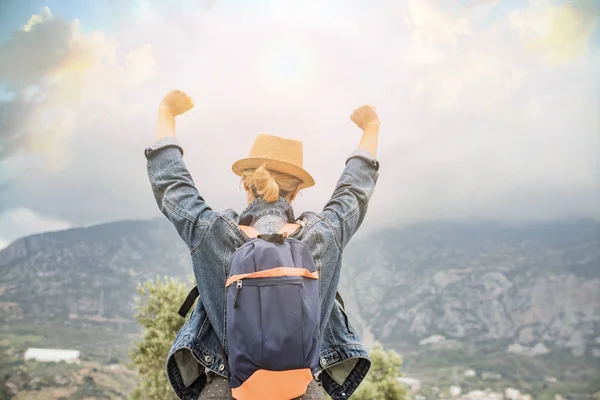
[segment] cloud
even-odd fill
[[[0,214],[0,227],[2,227],[2,232],[0,232],[0,249],[7,246],[11,240],[25,236],[34,232],[37,233],[60,230],[69,228],[71,224],[52,218],[45,218],[26,208],[15,208],[4,212]]]
[[[586,54],[590,48],[590,38],[598,26],[600,6],[596,0],[579,0],[558,4],[553,4],[548,1],[535,1],[527,8],[515,11],[510,18],[510,23],[512,27],[520,31],[528,37],[528,48],[544,57],[547,62],[558,65],[568,62],[579,56]]]
[[[60,19],[53,18],[49,9],[45,7],[39,14],[33,15],[21,29],[16,31],[10,39],[0,46],[0,80],[7,85],[9,90],[20,90],[38,84],[59,67],[61,63],[71,55],[70,40],[77,25],[76,21],[71,22]]]
[[[105,116],[108,108],[126,113],[127,107],[120,103],[122,97],[130,87],[138,86],[153,75],[154,60],[151,49],[143,45],[118,55],[117,41],[100,33],[83,34],[80,30],[78,20],[68,21],[53,16],[48,8],[44,8],[40,13],[31,17],[28,22],[0,47],[0,81],[13,96],[0,102],[0,112],[3,117],[0,124],[0,161],[25,153],[43,154],[46,158],[44,167],[51,172],[68,167],[71,155],[70,141],[77,128],[86,123]]]
[[[589,31],[585,39],[566,30],[561,33],[556,26],[538,36],[545,39],[552,32],[565,48],[586,42],[587,52],[570,53],[558,63],[548,63],[548,57],[565,53],[557,47],[531,52],[531,36],[529,30],[515,29],[516,14],[524,26],[534,24],[540,13],[550,13],[554,6],[549,2],[535,1],[523,9],[514,11],[509,19],[501,20],[482,29],[477,14],[435,9],[431,6],[417,8],[421,23],[412,27],[411,44],[407,57],[411,62],[410,74],[413,91],[406,125],[420,137],[415,144],[398,144],[398,150],[408,153],[406,158],[389,166],[391,170],[381,181],[381,186],[395,184],[406,189],[390,200],[388,192],[377,198],[373,207],[396,215],[396,220],[411,222],[425,219],[456,218],[496,218],[525,219],[600,216],[599,202],[600,183],[597,109],[598,63],[600,59],[597,46],[590,42]],[[436,58],[420,59],[414,55],[436,54]],[[568,11],[582,19],[587,18],[576,11]],[[428,21],[436,21],[429,29]]]
[[[153,141],[155,112],[160,97],[172,88],[184,89],[196,99],[196,108],[178,120],[178,134],[186,149],[186,162],[204,196],[215,209],[244,208],[244,196],[229,168],[235,159],[245,157],[257,133],[272,133],[304,140],[306,168],[316,177],[317,186],[306,191],[297,201],[296,210],[320,209],[331,193],[348,154],[356,148],[361,134],[348,118],[351,110],[364,103],[376,104],[382,119],[380,146],[381,175],[366,224],[371,227],[433,219],[495,218],[528,219],[573,216],[600,217],[598,153],[598,43],[594,41],[598,14],[593,2],[573,1],[570,6],[535,0],[516,7],[497,1],[475,1],[469,7],[450,2],[413,0],[405,2],[380,2],[367,9],[362,2],[304,2],[300,4],[263,1],[229,9],[224,2],[209,6],[190,2],[159,8],[152,2],[138,1],[124,25],[111,34],[82,31],[78,22],[61,20],[44,11],[0,48],[19,38],[28,45],[13,54],[34,54],[44,41],[32,39],[37,29],[52,27],[62,39],[53,41],[61,56],[19,72],[13,64],[0,68],[1,83],[14,89],[14,97],[2,104],[0,180],[11,183],[0,194],[0,211],[23,206],[46,218],[55,218],[75,226],[121,218],[149,217],[157,213],[148,184],[142,150]]]

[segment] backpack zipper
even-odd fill
[[[290,284],[301,285],[303,278],[301,277],[278,277],[276,278],[253,278],[247,280],[246,285],[255,286],[260,286],[261,284],[266,286],[270,285]],[[234,309],[239,307],[239,296],[243,286],[242,280],[238,280],[236,283],[236,292],[234,304]]]
[[[286,284],[301,284],[304,278],[297,276],[281,276],[277,277],[253,278],[246,278],[244,285],[249,286],[268,286]]]
[[[234,308],[238,308],[239,300],[239,295],[241,290],[243,286],[242,280],[238,280],[236,284],[237,291],[236,292],[234,306]]]

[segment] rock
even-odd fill
[[[6,382],[4,386],[5,386],[6,389],[11,396],[16,396],[20,390],[18,385],[14,382]]]
[[[526,345],[530,344],[535,340],[534,331],[532,327],[526,327],[519,332],[518,339],[519,343]]]
[[[530,348],[529,354],[534,356],[539,355],[541,355],[549,353],[551,351],[542,343],[537,343],[531,350]]]
[[[445,337],[441,335],[433,335],[420,341],[419,343],[421,346],[431,344],[435,344],[441,342],[445,340]]]
[[[438,271],[433,277],[433,282],[437,287],[443,288],[451,284],[461,280],[460,275],[453,271]]]
[[[509,345],[507,349],[507,352],[515,354],[526,354],[528,351],[528,349],[522,346],[522,345],[518,343],[514,343],[510,345]]]
[[[69,379],[61,375],[56,375],[53,380],[54,384],[57,386],[65,386],[69,384]]]
[[[515,354],[519,354],[523,355],[534,356],[543,355],[549,353],[550,351],[543,343],[539,343],[535,345],[535,346],[531,348],[523,346],[517,342],[512,344],[507,347],[507,352]]]
[[[41,378],[36,376],[37,377],[34,377],[29,381],[27,386],[31,389],[35,390],[39,390],[42,386],[43,382]]]
[[[452,385],[454,386],[450,386],[449,390],[450,396],[454,398],[458,397],[461,393],[461,391],[462,391],[460,386]]]
[[[484,274],[481,279],[484,286],[485,291],[491,295],[495,297],[499,296],[506,291],[513,285],[511,281],[507,279],[505,275],[501,272],[497,271],[495,271]]]
[[[474,370],[465,370],[463,376],[469,378],[476,377],[476,371]]]

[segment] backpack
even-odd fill
[[[238,400],[291,400],[305,394],[314,374],[318,371],[320,306],[318,272],[310,250],[298,240],[289,237],[301,227],[297,224],[288,224],[277,234],[259,234],[253,227],[239,226],[249,240],[234,252],[226,284],[226,322],[228,354],[224,354],[230,374],[230,385],[233,397]],[[180,310],[180,315],[186,314],[198,293],[196,286]]]

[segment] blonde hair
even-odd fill
[[[244,170],[242,174],[242,180],[251,190],[255,198],[262,198],[268,202],[275,202],[281,197],[287,198],[290,194],[294,193],[302,182],[302,180],[294,176],[276,171],[270,171],[263,164],[257,168]]]

